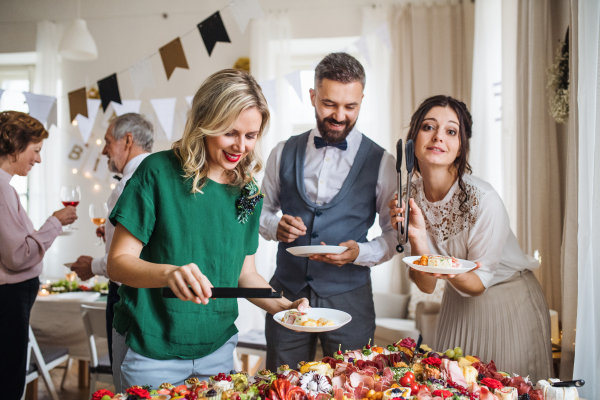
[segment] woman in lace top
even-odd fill
[[[405,247],[407,255],[439,254],[477,262],[477,269],[458,275],[429,274],[410,268],[409,275],[422,292],[432,293],[439,279],[444,279],[447,283],[442,302],[436,335],[435,348],[441,351],[458,346],[462,348],[465,355],[480,356],[484,362],[494,361],[498,369],[531,377],[534,382],[552,375],[552,361],[549,311],[539,283],[531,271],[540,265],[522,252],[510,227],[508,215],[500,197],[490,184],[471,175],[468,160],[472,121],[465,104],[448,96],[434,96],[424,101],[412,116],[408,139],[415,141],[415,169],[420,177],[412,182],[414,197],[410,199],[409,245]],[[389,204],[393,225],[396,230],[403,209],[396,206],[397,200],[393,199]]]

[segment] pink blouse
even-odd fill
[[[38,231],[34,231],[33,224],[23,208],[16,190],[10,185],[11,175],[0,168],[0,285],[22,282],[40,275],[42,271],[44,254],[62,230],[62,226],[56,217],[51,216]]]

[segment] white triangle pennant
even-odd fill
[[[258,0],[233,0],[229,5],[232,14],[242,33],[244,33],[250,20],[254,18],[262,18],[264,14]]]
[[[259,82],[264,96],[267,101],[269,107],[276,113],[277,111],[277,96],[276,79],[272,79],[265,81]]]
[[[160,124],[168,140],[171,141],[173,129],[173,125],[175,112],[176,98],[161,98],[159,99],[150,99],[150,101],[159,121]]]
[[[141,105],[141,100],[122,100],[122,105],[115,102],[111,102],[114,110],[117,116],[120,116],[127,113],[139,113]]]
[[[88,117],[87,118],[80,114],[77,114],[76,119],[80,133],[82,136],[85,145],[87,144],[93,128],[99,109],[102,100],[96,99],[87,99]]]
[[[297,95],[301,102],[303,102],[302,86],[301,81],[301,70],[297,70],[285,75],[285,78],[295,91]]]
[[[369,66],[371,64],[370,59],[369,48],[366,37],[363,36],[353,44],[358,48],[359,51],[366,61]]]
[[[390,33],[389,31],[387,22],[379,26],[374,32],[376,35],[383,43],[388,49],[390,51],[392,51],[392,43]]]
[[[135,96],[138,99],[145,88],[151,88],[155,86],[155,81],[150,60],[147,58],[139,61],[129,68],[129,72],[133,87]]]
[[[56,97],[43,95],[39,95],[27,92],[23,92],[23,94],[29,107],[29,115],[41,122],[42,124],[46,124],[51,110],[53,106],[56,101]]]
[[[185,99],[191,109],[192,106],[192,103],[194,96],[192,95],[190,96],[186,96]]]
[[[49,113],[46,126],[49,128],[53,126],[57,127],[58,123],[57,124],[58,119],[57,114],[57,102],[54,102],[52,107]]]

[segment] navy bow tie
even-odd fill
[[[314,138],[314,143],[317,149],[319,149],[328,146],[335,147],[343,151],[347,150],[347,141],[345,140],[337,144],[335,144],[327,143],[323,138],[316,136]]]
[[[115,175],[112,177],[118,181],[121,181],[122,179],[123,178],[117,175]]]

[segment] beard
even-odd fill
[[[111,173],[121,173],[112,158],[109,158],[108,163],[108,168]]]
[[[317,122],[317,127],[324,141],[331,144],[337,144],[343,142],[354,127],[357,120],[352,122],[347,118],[343,121],[338,121],[330,117],[328,117],[321,119],[315,111],[315,115]],[[339,131],[328,129],[326,125],[327,122],[332,123],[338,124],[342,124],[346,127],[343,130]]]

